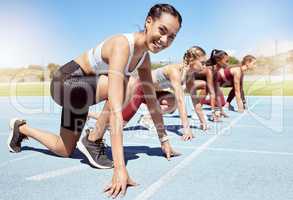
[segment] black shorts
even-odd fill
[[[207,79],[205,75],[197,73],[193,73],[193,76],[194,80],[198,80],[207,81]]]
[[[159,102],[160,104],[162,100],[165,99],[171,98],[172,99],[176,100],[175,94],[173,92],[169,91],[161,90],[157,90],[156,93],[157,99]],[[174,113],[177,107],[178,106],[174,106],[171,111],[170,109],[168,112],[170,114]]]
[[[61,127],[68,129],[72,131],[80,134],[84,128],[90,106],[96,104],[96,94],[97,76],[93,75],[86,75],[80,66],[74,61],[69,62],[61,67],[54,73],[53,78],[51,82],[50,89],[51,95],[55,102],[61,106],[62,106]]]
[[[175,98],[175,96],[173,92],[164,90],[157,90],[156,93],[157,98],[160,103],[162,99],[167,98]]]

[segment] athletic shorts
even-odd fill
[[[170,97],[168,98],[175,98],[175,96],[173,92],[165,90],[157,90],[156,93],[157,98],[160,103],[162,99]]]
[[[98,77],[94,75],[86,75],[80,66],[75,61],[71,61],[61,67],[54,73],[53,78],[51,82],[50,89],[51,95],[55,102],[61,106],[62,106],[61,123],[61,127],[68,129],[76,133],[80,134],[84,128],[90,106],[96,104],[96,89],[97,81]]]
[[[207,80],[206,76],[201,74],[195,73],[193,73],[193,76],[194,80],[200,80],[207,81]]]

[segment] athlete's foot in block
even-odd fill
[[[92,166],[97,167],[95,168],[106,169],[113,168],[113,164],[112,160],[109,159],[106,153],[106,146],[103,139],[99,139],[95,141],[90,141],[88,138],[89,132],[91,131],[87,130],[86,129],[87,134],[79,141],[78,140],[77,146],[80,151],[86,156]]]
[[[240,113],[242,113],[246,110],[242,109],[238,109],[239,114]]]
[[[192,120],[196,120],[197,118],[197,116],[193,113],[192,112],[191,118]]]
[[[220,116],[225,118],[229,118],[229,116],[223,111],[221,111]]]
[[[233,107],[230,103],[228,106],[228,110],[231,111],[235,111],[234,105]]]
[[[20,127],[22,127],[26,125],[26,121],[22,119],[14,118],[15,119],[11,119],[10,124],[10,128],[9,126],[10,132],[7,141],[7,145],[10,152],[12,152],[16,153],[21,151],[21,144],[24,139],[28,139],[29,138],[20,132]]]
[[[141,115],[137,123],[142,126],[148,129],[153,130],[155,129],[155,126],[150,116],[146,115]]]
[[[208,120],[212,122],[221,122],[221,121],[220,117],[221,119],[220,113],[218,114],[213,113],[211,116],[209,116]]]

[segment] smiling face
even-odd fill
[[[190,68],[188,69],[192,71],[190,72],[199,72],[205,68],[206,64],[206,60],[207,60],[205,55],[203,54],[199,56],[191,61],[190,62],[188,66]]]
[[[217,61],[217,65],[221,67],[226,67],[228,63],[229,59],[229,56],[226,54],[224,54],[218,58]]]
[[[180,28],[180,24],[179,23],[178,18],[168,13],[162,13],[162,14],[159,18],[155,18],[149,17],[147,18],[145,26],[146,30],[146,45],[149,51],[153,53],[157,53],[166,48],[170,46],[174,40]]]

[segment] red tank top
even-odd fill
[[[217,72],[217,81],[219,82],[220,86],[225,85],[223,84],[232,83],[233,85],[233,79],[234,79],[232,74],[230,70],[231,69],[227,67],[223,69],[224,71],[224,73],[220,73],[220,71]]]

